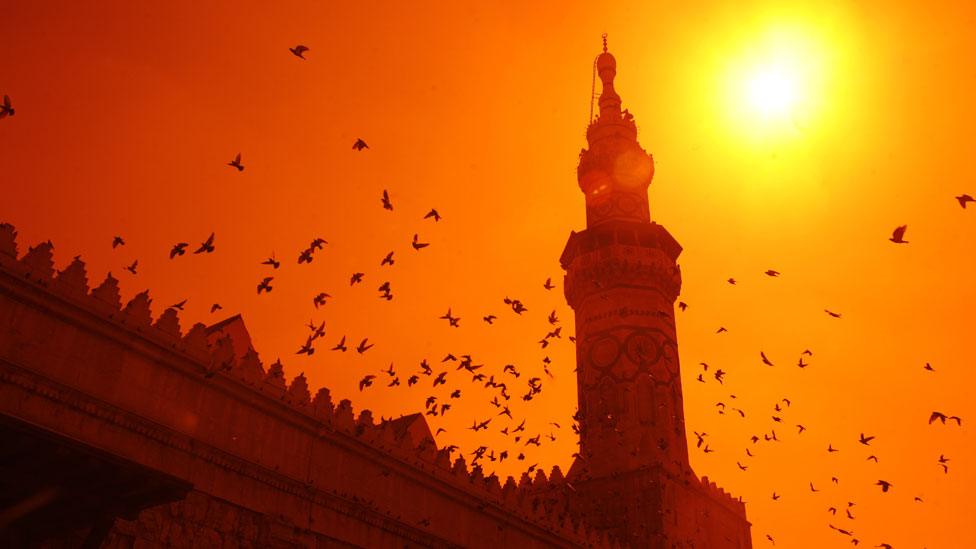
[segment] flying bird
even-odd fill
[[[555,288],[556,287],[552,284],[551,277],[547,278],[543,286],[545,290],[551,290]]]
[[[136,275],[137,273],[138,260],[135,260],[133,263],[125,267],[125,270],[129,271],[131,274]]]
[[[429,246],[429,243],[425,243],[419,242],[418,237],[419,239],[418,234],[414,233],[416,234],[413,235],[412,246],[415,250],[419,250],[428,246]]]
[[[685,311],[687,309],[688,305],[684,302],[683,301],[679,301],[678,306],[681,311]]]
[[[772,277],[776,277],[780,275],[779,271],[771,270],[772,269],[765,271],[765,275]]]
[[[735,285],[736,284],[736,280],[734,278],[730,278],[726,281],[731,285]]]
[[[435,222],[436,222],[440,221],[441,217],[437,210],[432,208],[424,217],[424,219],[433,218]]]
[[[959,202],[959,203],[962,208],[965,209],[968,202],[976,202],[976,200],[971,196],[967,194],[963,194],[954,198]]]
[[[904,240],[904,235],[907,229],[907,225],[903,225],[893,229],[892,236],[888,239],[892,242],[901,244],[902,243],[907,243],[909,242]]]
[[[374,344],[367,345],[368,338],[364,338],[359,344],[356,349],[358,353],[362,354],[371,348]]]
[[[359,390],[361,391],[368,387],[372,386],[373,380],[377,377],[374,375],[366,375],[359,383]]]
[[[874,439],[876,437],[872,436],[865,436],[864,433],[860,433],[859,440],[860,443],[864,445],[869,445],[870,441]]]
[[[841,318],[841,314],[839,313],[832,312],[831,310],[825,309],[824,308],[824,312],[828,314],[830,316],[834,318]]]
[[[194,251],[194,254],[207,253],[212,253],[215,249],[214,245],[215,233],[212,232],[206,241],[202,243],[198,249]]]
[[[313,304],[316,309],[326,304],[326,299],[332,296],[329,294],[324,292],[320,292],[320,293],[313,297]]]
[[[242,159],[241,153],[237,153],[236,157],[232,161],[227,163],[227,165],[236,168],[240,172],[244,171],[244,167],[241,162],[241,157]]]
[[[363,281],[364,273],[360,272],[357,272],[352,275],[350,279],[350,286]]]
[[[390,198],[387,190],[384,189],[381,200],[384,209],[392,211],[393,210],[393,206],[390,200]]]
[[[265,260],[260,264],[264,265],[268,265],[272,267],[274,269],[278,269],[280,266],[280,262],[276,260],[274,254],[272,254],[272,256]]]
[[[763,363],[768,366],[774,366],[774,364],[767,358],[765,354],[761,351],[760,355]]]
[[[342,336],[341,340],[337,343],[338,344],[331,349],[331,350],[336,351],[346,352],[347,348],[345,344],[346,338],[346,336]]]
[[[270,292],[273,288],[270,283],[275,277],[265,277],[257,286],[257,292],[259,296],[262,292],[262,291],[266,292]]]
[[[460,318],[452,316],[450,307],[446,314],[438,318],[441,319],[448,320],[450,326],[455,328],[459,327]]]
[[[352,148],[358,151],[362,151],[364,149],[368,149],[369,147],[363,139],[359,138],[358,138],[353,145]]]
[[[928,422],[930,424],[934,422],[937,419],[941,420],[942,424],[945,424],[947,419],[956,421],[958,426],[961,426],[961,418],[958,416],[948,416],[942,413],[937,411],[933,411],[930,416]]]
[[[189,244],[185,242],[181,242],[174,245],[170,251],[169,256],[170,259],[174,259],[177,256],[183,256],[186,252],[186,248]]]
[[[11,101],[8,95],[5,94],[3,97],[3,101],[0,105],[0,119],[8,116],[12,116],[15,114],[15,110],[11,105]]]
[[[289,51],[297,57],[303,60],[307,60],[306,59],[303,54],[310,49],[303,45],[299,44],[294,47],[289,47]]]
[[[315,350],[313,346],[314,335],[308,336],[306,341],[300,348],[296,354],[306,354],[310,356],[314,353]]]
[[[719,329],[716,330],[716,334],[717,334],[729,331],[723,326],[720,326]]]
[[[222,309],[222,307],[219,303],[215,303],[210,307],[210,312],[211,314],[217,311]]]
[[[493,322],[497,317],[494,315],[487,315],[483,317],[484,322],[488,324],[492,324]]]
[[[392,266],[394,263],[393,254],[394,256],[394,251],[390,251],[381,261],[381,266],[388,265]]]
[[[876,483],[877,486],[881,486],[882,490],[882,492],[888,492],[892,485],[890,482],[883,480],[878,480]]]

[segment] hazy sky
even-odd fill
[[[953,196],[976,193],[973,166],[976,78],[972,13],[965,3],[722,2],[578,4],[367,2],[10,2],[5,3],[0,21],[0,94],[9,94],[17,115],[0,120],[0,219],[15,224],[25,245],[54,240],[59,268],[81,253],[93,287],[110,271],[121,280],[125,299],[149,287],[156,312],[187,298],[183,328],[242,312],[265,364],[280,356],[289,378],[304,371],[311,384],[384,416],[421,411],[427,394],[464,393],[446,417],[428,418],[440,445],[459,444],[466,454],[481,444],[527,457],[485,466],[515,476],[530,464],[567,469],[576,443],[568,427],[576,404],[572,312],[565,303],[558,259],[570,231],[584,228],[584,209],[574,172],[589,114],[593,61],[605,31],[618,64],[616,88],[638,124],[641,144],[655,157],[656,173],[650,192],[652,217],[678,238],[686,311],[676,313],[692,466],[746,501],[756,548],[771,534],[779,547],[842,547],[850,542],[827,524],[854,531],[864,547],[974,547],[969,488],[976,485],[976,451],[967,421],[976,420],[970,394],[976,334],[976,205],[963,211]],[[515,419],[527,418],[529,435],[555,433],[557,440],[528,450],[497,432],[509,420],[496,416],[487,435],[464,429],[497,413],[487,394],[451,368],[447,387],[386,388],[384,370],[392,361],[404,382],[424,357],[436,364],[447,353],[469,353],[498,377],[507,362],[543,379],[543,395],[523,403],[524,378],[510,382]],[[296,356],[310,320],[327,322],[327,337],[313,357]],[[172,244],[201,242],[215,231],[214,254],[168,259]],[[353,346],[366,336],[376,346],[364,355],[328,351],[344,334]],[[330,242],[309,266],[296,264],[299,252],[319,235]],[[554,309],[564,325],[564,339],[539,349]],[[926,423],[933,409],[963,417],[963,427]],[[505,296],[522,299],[530,311],[517,317],[501,302]],[[706,431],[712,454],[695,450],[692,431]],[[254,287],[265,276],[275,276],[273,293],[257,296]],[[906,224],[906,246],[887,241],[894,227]],[[360,393],[356,382],[366,374],[379,374],[376,386]],[[438,318],[449,308],[463,320],[457,330]],[[334,297],[317,311],[311,297],[323,290]],[[310,48],[304,62],[287,51],[300,42]],[[259,264],[272,253],[284,263],[278,271]],[[382,282],[391,282],[393,301],[377,299]],[[431,247],[415,252],[409,245],[415,233]],[[541,373],[542,357],[552,358],[553,380]],[[433,206],[445,217],[438,223],[421,218]],[[722,386],[709,376],[715,367],[729,372]],[[775,429],[780,442],[749,442]],[[795,365],[805,348],[814,353],[803,370]],[[393,199],[392,213],[379,204],[384,188]],[[745,410],[719,415],[716,401]],[[358,136],[370,144],[362,153],[349,148]],[[245,171],[225,165],[240,151]],[[364,283],[350,288],[349,276],[364,271]],[[886,495],[874,483],[881,478],[894,484]],[[861,432],[876,437],[868,447],[857,443]],[[947,475],[938,464],[940,453],[951,459]],[[492,327],[480,319],[490,312],[500,317]],[[137,276],[122,270],[138,258]],[[389,250],[397,263],[379,267]],[[112,251],[115,234],[128,244]],[[711,365],[700,384],[701,361]],[[760,350],[776,365],[762,365]]]

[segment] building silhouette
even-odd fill
[[[254,547],[572,547],[751,548],[744,503],[693,472],[688,462],[673,307],[680,288],[679,245],[664,228],[650,220],[647,190],[654,174],[653,159],[638,145],[635,124],[612,86],[617,64],[605,46],[595,65],[603,85],[597,118],[587,128],[588,149],[581,151],[577,177],[586,202],[587,229],[571,234],[561,258],[567,300],[576,313],[580,449],[572,468],[502,480],[437,446],[421,413],[377,422],[368,409],[355,413],[349,400],[333,403],[328,388],[311,395],[303,374],[287,382],[280,362],[264,366],[252,344],[240,315],[211,326],[197,324],[184,331],[172,307],[153,319],[149,292],[140,293],[123,306],[117,280],[110,276],[92,289],[80,258],[55,272],[51,242],[39,243],[20,255],[14,227],[0,224],[0,501],[0,546],[57,548]]]

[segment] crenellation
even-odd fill
[[[105,275],[105,279],[91,293],[94,303],[104,311],[108,313],[117,313],[122,307],[122,293],[119,289],[119,280],[113,276],[111,272]]]
[[[452,468],[452,472],[456,478],[461,478],[466,479],[470,478],[466,462],[463,455],[459,455],[457,459],[455,460]]]
[[[206,333],[206,326],[202,323],[195,323],[182,339],[182,347],[185,353],[202,363],[206,363],[209,351],[209,346]]]
[[[49,240],[29,248],[28,252],[20,259],[20,263],[27,271],[25,276],[45,286],[52,281],[54,275],[53,244]]]
[[[322,387],[316,393],[312,401],[312,412],[314,416],[325,424],[331,424],[334,408],[331,398],[331,393],[328,388]]]
[[[352,402],[348,399],[344,399],[339,402],[335,409],[334,418],[334,425],[336,430],[343,431],[347,433],[352,433],[355,429],[355,423],[353,413]]]
[[[264,379],[264,383],[260,385],[262,391],[268,392],[278,399],[283,398],[286,392],[286,383],[284,369],[279,359],[269,366]]]
[[[267,375],[259,356],[257,352],[250,348],[236,363],[235,370],[240,373],[240,378],[247,384],[253,387],[258,387],[263,381]],[[203,338],[206,342],[206,336],[204,332]]]
[[[80,259],[80,256],[76,256],[70,264],[64,269],[58,272],[55,281],[55,288],[64,294],[74,299],[83,299],[87,297],[89,292],[88,281],[85,262]]]
[[[179,340],[182,336],[178,312],[173,308],[167,308],[159,318],[158,318],[153,326],[160,332],[172,338]]]
[[[310,394],[307,381],[304,372],[302,372],[293,379],[287,390],[287,399],[291,404],[300,408],[305,408],[310,402]]]
[[[15,262],[18,256],[18,252],[16,238],[18,233],[13,225],[5,222],[0,222],[0,265]]]
[[[151,327],[152,320],[151,307],[152,300],[149,296],[149,291],[146,290],[135,295],[127,304],[123,310],[121,318],[124,323],[132,327],[138,331],[142,331],[142,329]]]

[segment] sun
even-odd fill
[[[738,34],[723,54],[722,82],[714,89],[719,94],[718,102],[737,141],[745,137],[763,142],[781,142],[785,139],[809,135],[815,128],[822,126],[823,106],[831,101],[828,84],[832,44],[817,28],[807,24],[781,22]]]
[[[794,71],[787,67],[773,65],[758,67],[744,79],[745,91],[744,95],[748,104],[757,114],[766,119],[790,116],[796,104],[798,96],[797,82],[798,78]]]

